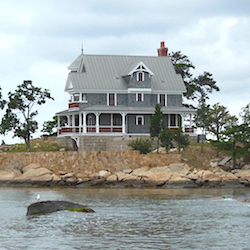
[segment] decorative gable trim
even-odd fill
[[[125,76],[129,76],[133,74],[133,73],[140,72],[146,72],[150,74],[152,76],[155,74],[141,61],[136,63],[132,65],[130,65],[130,66],[127,70],[123,72],[122,76],[124,77]]]

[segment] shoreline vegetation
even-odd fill
[[[58,148],[55,137],[32,140],[31,146],[32,152],[22,152],[22,145],[2,145],[0,148],[0,186],[15,187],[77,187],[81,188],[88,187],[101,187],[122,188],[126,187],[143,188],[196,188],[203,187],[207,188],[212,187],[220,188],[235,187],[246,187],[250,186],[250,165],[243,166],[239,169],[230,169],[230,160],[224,161],[224,165],[219,165],[224,159],[230,159],[222,155],[217,156],[217,152],[208,144],[205,144],[203,153],[200,153],[200,144],[192,144],[180,153],[174,150],[167,154],[162,148],[159,154],[155,153],[151,153],[146,155],[141,155],[136,151],[121,151],[109,152],[105,151],[87,152],[79,152],[67,151]]]

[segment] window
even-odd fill
[[[142,82],[144,81],[144,72],[137,72],[137,81]]]
[[[175,127],[177,125],[176,120],[176,115],[174,114],[170,114],[170,125],[171,127]]]
[[[82,97],[81,101],[82,99],[82,102],[87,102],[87,94],[86,93],[82,93],[81,97]]]
[[[137,93],[136,96],[136,101],[141,102],[144,100],[144,96],[143,93]]]
[[[167,101],[166,94],[159,94],[158,97],[158,102],[160,105],[161,106],[167,106]]]
[[[109,94],[108,95],[108,99],[107,97],[108,101],[108,106],[116,106],[116,94],[112,93],[111,93]]]
[[[77,101],[78,103],[80,96],[80,94],[79,93],[75,93],[74,95],[73,93],[73,101]]]
[[[121,126],[122,124],[122,116],[119,114],[113,114],[113,125],[116,126]]]
[[[136,125],[144,125],[144,116],[136,116]]]

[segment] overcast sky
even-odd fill
[[[43,121],[51,120],[56,112],[66,109],[68,102],[68,95],[64,90],[68,72],[67,68],[81,52],[82,43],[85,54],[111,54],[156,56],[160,42],[164,41],[170,52],[175,51],[180,51],[187,56],[196,68],[193,74],[197,76],[205,71],[211,72],[221,91],[210,96],[210,104],[218,102],[228,108],[231,114],[238,115],[242,108],[250,102],[250,0],[125,0],[121,1],[113,0],[45,0],[41,1],[27,0],[1,0],[0,5],[0,84],[5,98],[9,91],[13,91],[25,80],[32,80],[35,86],[49,89],[56,101],[48,101],[46,105],[40,106],[38,120],[41,130]],[[9,136],[0,138],[4,139],[8,144],[11,140]]]

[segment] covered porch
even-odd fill
[[[70,112],[62,112],[57,114],[58,118],[58,136],[75,136],[84,134],[87,135],[95,135],[99,134],[106,135],[113,135],[138,134],[149,134],[150,118],[154,112],[145,114],[141,113],[131,112],[117,112],[112,113],[102,112],[86,112],[72,111]],[[166,125],[171,129],[176,129],[181,127],[184,133],[190,134],[194,133],[194,129],[192,125],[192,114],[186,114],[188,113],[172,113],[164,114],[165,118]]]

